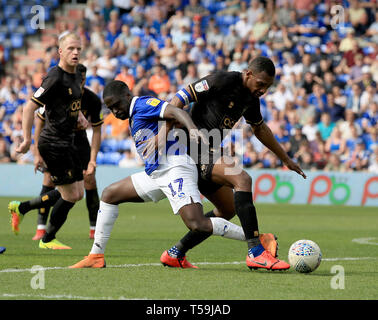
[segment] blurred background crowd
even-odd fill
[[[155,0],[89,0],[70,9],[64,19],[58,19],[63,3],[50,0],[49,17],[54,27],[49,37],[38,37],[43,53],[29,66],[15,63],[11,49],[21,50],[25,44],[7,36],[7,11],[17,16],[27,4],[40,3],[44,6],[48,1],[28,0],[0,0],[0,39],[3,31],[5,41],[0,43],[0,162],[33,163],[33,148],[25,155],[15,154],[15,148],[22,139],[22,108],[31,95],[40,85],[43,77],[58,61],[57,43],[59,34],[66,30],[74,30],[81,36],[83,44],[82,63],[88,68],[86,85],[101,98],[104,85],[113,78],[125,81],[135,95],[151,95],[169,101],[178,90],[216,70],[243,71],[253,57],[260,55],[271,57],[276,67],[276,83],[261,100],[261,111],[266,122],[291,157],[298,161],[304,170],[348,171],[368,171],[378,173],[378,127],[377,123],[378,107],[377,85],[378,81],[378,14],[376,1],[286,0],[227,0],[223,1],[201,0]],[[104,107],[103,141],[97,159],[98,163],[130,167],[143,165],[135,152],[127,121],[119,121]],[[281,168],[281,163],[254,137],[252,129],[242,120],[237,123],[236,130],[224,143],[246,168]],[[20,30],[28,38],[28,30]],[[13,5],[17,8],[13,11],[8,7]]]

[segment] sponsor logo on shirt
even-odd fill
[[[202,81],[196,84],[195,84],[194,88],[197,92],[201,92],[209,90],[209,86],[206,80],[202,80]]]
[[[150,105],[154,107],[158,106],[158,105],[160,102],[160,100],[155,98],[150,98],[152,99],[148,99],[146,103],[146,104]]]
[[[35,92],[34,97],[37,98],[41,96],[45,90],[43,87],[41,87]]]

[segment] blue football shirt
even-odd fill
[[[129,118],[131,133],[135,142],[137,152],[143,160],[145,165],[145,171],[149,176],[159,165],[160,156],[157,150],[150,157],[146,158],[143,157],[143,152],[145,148],[145,144],[140,143],[157,135],[159,131],[159,120],[163,120],[164,112],[168,104],[167,102],[151,96],[143,96],[141,97],[134,97],[131,103],[129,113],[130,117]],[[171,139],[166,142],[166,151],[170,149],[171,146],[177,142],[173,139]]]

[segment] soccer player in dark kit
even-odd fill
[[[280,159],[285,166],[306,178],[305,174],[297,164],[291,160],[275,138],[270,129],[265,123],[260,112],[260,104],[259,97],[263,95],[274,82],[275,72],[274,63],[267,57],[257,57],[250,62],[247,70],[243,72],[218,72],[207,76],[191,84],[177,93],[170,103],[181,108],[194,101],[191,113],[193,121],[199,129],[205,129],[209,131],[216,129],[222,134],[224,129],[231,129],[240,118],[244,117],[247,123],[252,126],[255,136]],[[252,196],[252,179],[245,170],[232,171],[236,166],[234,160],[227,156],[221,156],[220,145],[213,145],[209,155],[200,155],[198,162],[199,176],[199,191],[214,204],[216,208],[205,215],[209,217],[222,217],[228,220],[237,215],[240,220],[248,246],[248,253],[246,259],[247,266],[251,268],[264,268],[272,270],[289,268],[288,263],[279,265],[279,261],[275,257],[276,253],[275,246],[270,246],[274,250],[265,250],[261,242],[266,241],[274,243],[274,238],[266,239],[260,238],[257,216]],[[193,267],[185,258],[186,252],[203,241],[211,235],[207,233],[197,233],[190,231],[172,248],[163,252],[161,262],[165,265],[173,267]]]
[[[82,80],[82,76],[75,71],[79,62],[81,50],[80,38],[75,33],[67,32],[59,37],[59,49],[60,59],[59,64],[51,69],[43,80],[41,86],[34,94],[23,110],[22,124],[23,128],[23,141],[16,151],[25,154],[29,149],[32,142],[31,134],[34,118],[34,112],[40,107],[45,106],[46,122],[39,138],[38,149],[50,173],[53,183],[57,186],[57,190],[53,190],[32,200],[23,202],[13,201],[9,203],[8,208],[12,217],[11,222],[13,233],[18,234],[19,226],[25,214],[30,210],[53,205],[50,220],[45,234],[39,243],[39,247],[45,249],[72,249],[55,238],[57,232],[65,222],[69,211],[77,201],[82,199],[84,192],[83,172],[76,152],[73,146],[74,130],[79,126],[86,127],[88,123],[81,111],[81,100],[82,94],[80,85]]]
[[[91,145],[89,143],[86,132],[83,128],[75,129],[74,145],[79,156],[81,166],[84,174],[84,183],[86,203],[89,215],[89,223],[90,225],[89,238],[93,239],[94,235],[98,209],[99,207],[99,199],[95,175],[96,169],[96,159],[101,143],[101,126],[103,122],[101,109],[102,107],[101,99],[89,89],[84,87],[86,76],[86,67],[80,63],[77,67],[77,72],[81,74],[82,78],[81,88],[82,88],[81,111],[91,125],[93,130]],[[35,124],[34,141],[36,147],[34,163],[36,170],[42,171],[44,175],[42,189],[40,195],[42,196],[48,192],[55,189],[55,186],[51,180],[51,176],[46,168],[43,160],[38,151],[38,139],[45,122],[45,108],[39,108]],[[38,210],[37,230],[33,240],[40,240],[46,232],[46,225],[49,213],[50,207],[43,207]]]

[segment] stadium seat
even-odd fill
[[[7,33],[5,32],[0,32],[0,43],[3,43],[7,37]]]
[[[5,18],[8,18],[16,13],[17,9],[17,6],[15,5],[8,5],[8,4],[4,6],[3,11]]]
[[[16,18],[15,18],[11,17],[13,18],[8,18],[7,21],[7,26],[10,33],[14,32],[17,27],[18,27],[20,23],[20,19]]]
[[[31,12],[32,5],[26,4],[28,5],[23,4],[25,5],[22,5],[20,10],[21,16],[24,18],[22,19],[26,19]]]
[[[104,153],[100,151],[99,151],[97,155],[96,162],[98,164],[104,164]]]
[[[122,156],[120,153],[116,152],[108,152],[104,154],[104,164],[114,165],[118,165],[119,162]]]
[[[23,34],[17,33],[12,33],[11,36],[10,41],[11,39],[12,48],[17,49],[22,47],[24,43],[24,38]]]
[[[119,140],[118,149],[118,150],[122,150],[122,151],[126,150],[130,150],[133,144],[132,140],[128,139],[124,139],[120,141]]]
[[[115,139],[104,139],[101,144],[100,149],[101,151],[105,153],[110,152],[114,152],[118,151],[118,141]]]
[[[122,23],[130,26],[133,25],[134,20],[132,16],[130,14],[126,13],[122,15],[121,18]]]

